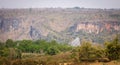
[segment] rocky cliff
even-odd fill
[[[84,30],[85,32],[98,34],[103,32],[105,30],[109,32],[118,31],[120,30],[120,22],[114,21],[106,21],[102,22],[98,22],[94,23],[88,22],[82,22],[77,24],[76,27],[76,32],[78,32],[80,30]]]
[[[120,10],[118,9],[93,9],[75,8],[68,8],[64,9],[60,8],[39,8],[33,9],[29,8],[31,9],[0,9],[0,41],[4,41],[8,39],[18,40],[27,39],[35,40],[40,39],[52,40],[52,39],[56,40],[60,42],[69,42],[77,37],[79,37],[81,40],[84,39],[90,40],[94,42],[101,43],[105,40],[110,40],[112,36],[113,36],[120,33]]]

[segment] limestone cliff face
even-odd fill
[[[97,9],[89,9],[79,8],[81,9],[71,8],[66,9],[58,8],[47,8],[39,9],[35,8],[37,9],[0,9],[0,41],[4,41],[8,39],[18,40],[29,39],[33,40],[42,39],[50,40],[54,39],[61,42],[69,42],[73,39],[77,37],[81,38],[79,39],[83,39],[83,38],[92,40],[96,42],[103,40],[103,39],[103,35],[104,37],[106,34],[106,38],[104,38],[105,39],[109,38],[117,33],[120,33],[120,10],[113,10],[107,9],[109,10]],[[107,37],[108,35],[110,37]],[[98,40],[99,39],[101,40]]]
[[[109,32],[118,31],[120,30],[120,22],[114,21],[106,21],[102,22],[95,22],[97,23],[84,22],[78,23],[76,27],[76,32],[80,31],[78,30],[83,30],[89,33],[93,33],[97,34],[101,33],[105,30]]]

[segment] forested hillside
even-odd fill
[[[43,39],[50,41],[51,40],[55,40],[59,42],[65,42],[69,43],[70,42],[76,38],[79,37],[81,41],[82,40],[85,39],[91,41],[95,43],[102,43],[106,40],[112,40],[113,36],[120,33],[120,10],[118,9],[96,9],[78,8],[33,8],[35,9],[30,8],[28,9],[0,9],[0,41],[6,41],[7,39],[20,40],[26,39],[30,40],[34,40]]]

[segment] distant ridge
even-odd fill
[[[45,39],[46,40],[55,40],[59,42],[63,42],[68,43],[72,41],[72,39],[79,37],[80,41],[82,40],[80,39],[86,39],[91,41],[95,43],[102,43],[106,40],[112,40],[112,39],[116,34],[120,33],[120,10],[118,9],[98,9],[82,8],[78,8],[74,7],[76,8],[37,8],[19,9],[0,9],[0,41],[6,41],[7,39],[20,40],[26,39],[31,40]]]

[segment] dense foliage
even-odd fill
[[[105,45],[93,44],[91,42],[85,41],[82,42],[81,45],[76,48],[75,47],[72,51],[72,55],[71,56],[77,61],[97,61],[95,60],[107,62],[111,60],[116,60],[120,59],[120,39],[118,35],[115,39],[109,42],[105,42]]]
[[[106,45],[106,49],[107,55],[110,60],[115,60],[120,59],[120,41],[118,36],[111,42],[107,42]]]
[[[64,52],[68,51],[72,49],[72,46],[69,45],[64,43],[59,43],[54,40],[48,42],[44,40],[38,40],[34,41],[30,40],[14,41],[10,39],[9,39],[4,43],[0,43],[1,44],[0,47],[1,45],[0,50],[0,54],[1,56],[5,56],[5,57],[9,55],[10,51],[13,51],[11,52],[15,51],[16,53],[15,54],[22,52],[27,53],[39,53],[44,54],[55,55],[60,52]]]
[[[9,39],[5,42],[0,42],[0,65],[38,65],[36,64],[41,65],[57,65],[62,62],[62,63],[67,62],[72,62],[79,63],[77,62],[87,61],[92,62],[98,60],[96,61],[103,62],[108,62],[112,60],[119,60],[120,58],[120,38],[118,35],[115,39],[109,42],[105,42],[105,45],[93,44],[91,43],[93,42],[85,41],[81,42],[81,45],[76,47],[74,47],[64,43],[59,43],[54,40],[51,41],[39,40],[34,41],[30,40],[12,41],[14,40]],[[57,62],[56,60],[57,57]],[[22,55],[23,54],[25,55]],[[35,55],[32,55],[33,54]]]
[[[86,59],[93,61],[91,60],[95,60],[99,58],[104,58],[105,57],[105,53],[104,49],[98,46],[91,46],[93,45],[89,42],[83,42],[81,46],[80,45],[79,54],[79,59],[82,60],[88,60]]]

